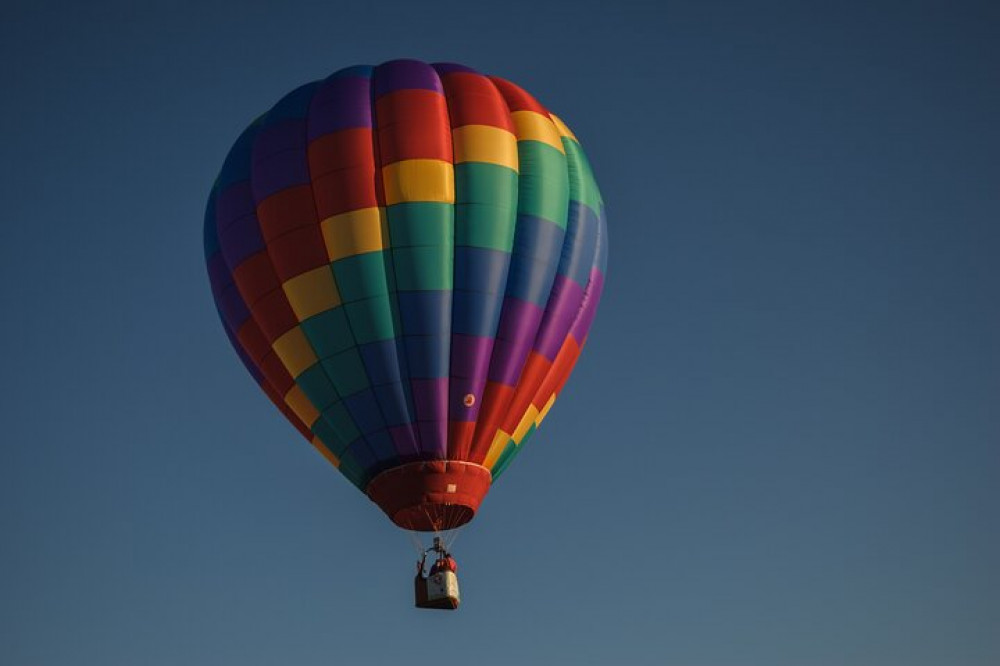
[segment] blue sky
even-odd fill
[[[9,3],[0,11],[3,159],[0,163],[0,295],[2,301],[0,405],[0,663],[32,665],[440,663],[672,664],[680,666],[991,665],[1000,662],[1000,408],[1000,123],[1000,12],[989,2],[409,3],[377,3]],[[458,614],[420,613],[411,608],[411,542],[293,432],[248,379],[216,320],[203,264],[200,228],[206,195],[228,147],[245,124],[293,87],[348,65],[401,57],[461,62],[518,82],[571,124],[591,158],[607,204],[611,252],[606,293],[585,354],[555,409],[456,543],[465,602]]]

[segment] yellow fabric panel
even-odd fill
[[[383,183],[387,205],[406,202],[430,202],[455,203],[453,164],[448,162],[432,159],[411,159],[393,163],[383,168]]]
[[[508,434],[501,430],[498,430],[491,445],[487,455],[482,465],[489,469],[496,463],[510,438]]]
[[[327,218],[320,223],[330,262],[349,256],[382,250],[388,243],[388,235],[383,233],[384,209],[374,207],[352,211]]]
[[[284,397],[285,402],[302,422],[311,427],[319,417],[320,414],[302,391],[298,385],[294,385]]]
[[[340,295],[335,282],[333,274],[329,266],[323,266],[297,276],[289,280],[282,285],[290,305],[300,322],[313,315],[335,307],[341,303]]]
[[[534,111],[523,110],[513,112],[511,116],[515,126],[517,140],[521,141],[530,140],[542,142],[555,148],[561,152],[565,152],[560,137],[559,131],[550,119]]]
[[[529,405],[528,409],[520,421],[512,436],[512,437],[516,444],[520,445],[527,431],[534,425],[536,416],[539,414],[538,409],[533,405]]]
[[[339,468],[340,462],[338,458],[330,451],[326,447],[319,438],[314,436],[311,441],[312,444],[330,463]]]
[[[273,343],[272,347],[292,377],[296,378],[305,370],[315,364],[318,360],[312,348],[300,327],[297,326],[281,336]]]
[[[452,133],[455,162],[485,162],[507,167],[517,172],[518,166],[517,140],[513,134],[501,128],[484,125],[467,125],[454,129]]]
[[[553,393],[548,400],[536,417],[535,420],[536,427],[540,425],[552,407],[554,403],[557,395]]]
[[[550,114],[550,118],[557,128],[561,136],[571,139],[579,143],[578,139],[563,121],[553,114]]]

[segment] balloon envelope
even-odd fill
[[[213,295],[232,346],[268,397],[318,450],[401,527],[426,531],[455,527],[471,519],[494,479],[504,470],[552,407],[584,344],[602,292],[607,252],[604,208],[589,163],[572,131],[526,92],[511,83],[462,66],[402,60],[371,67],[351,67],[292,91],[245,130],[231,149],[209,197],[205,222],[205,251]]]

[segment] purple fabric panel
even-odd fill
[[[264,128],[256,136],[253,144],[251,162],[255,164],[278,153],[299,148],[303,145],[306,128],[306,123],[305,119],[282,121]]]
[[[399,457],[403,460],[415,459],[419,454],[419,449],[414,429],[410,426],[394,426],[387,429],[390,435]]]
[[[410,379],[415,411],[419,415],[434,415],[434,419],[430,421],[421,421],[417,423],[419,444],[421,453],[433,457],[444,458],[447,450],[447,416],[448,378],[434,378],[430,379]]]
[[[584,296],[584,289],[574,281],[563,275],[557,275],[549,299],[544,318],[534,345],[534,349],[550,361],[554,360],[581,306]]]
[[[447,459],[447,435],[448,425],[446,421],[423,422],[418,423],[418,427],[421,444],[421,458]]]
[[[493,348],[494,338],[488,337],[457,335],[452,335],[449,395],[449,418],[453,421],[475,421],[478,417]],[[471,393],[476,400],[471,407],[464,405],[465,396]]]
[[[433,63],[432,66],[439,75],[444,75],[457,72],[470,73],[478,73],[477,71],[469,67],[455,63]]]
[[[452,334],[450,370],[452,378],[459,377],[486,377],[494,341],[492,337],[471,336]]]
[[[371,80],[367,77],[329,78],[321,84],[312,100],[308,116],[308,127],[307,134],[309,140],[339,130],[353,128],[372,128],[371,91]]]
[[[448,378],[433,378],[429,379],[410,379],[416,413],[422,415],[435,415],[434,420],[445,420],[447,415],[447,394]]]
[[[219,235],[219,244],[226,263],[231,269],[235,269],[247,258],[264,249],[265,245],[260,231],[259,222],[255,213],[243,217],[232,224]]]
[[[490,381],[500,382],[509,386],[515,386],[517,382],[543,316],[543,311],[537,305],[511,297],[505,297],[502,314],[497,334],[488,377]]]
[[[223,328],[232,346],[236,351],[239,358],[256,382],[263,387],[270,388],[267,381],[248,355],[239,341],[235,333],[228,325],[224,325]]]
[[[217,299],[222,290],[233,283],[233,279],[225,260],[221,252],[217,252],[208,259],[207,266],[212,291]]]
[[[539,306],[533,303],[512,297],[504,297],[502,313],[496,336],[498,340],[502,339],[513,342],[525,337],[533,339],[543,316],[544,312]]]
[[[423,89],[432,90],[443,94],[443,87],[437,74],[433,68],[425,63],[413,60],[395,60],[380,65],[375,69],[374,82],[374,96],[377,98],[398,90],[409,89]]]
[[[244,322],[250,317],[250,313],[239,292],[235,284],[231,284],[223,288],[217,299],[217,305],[220,313],[225,323],[232,328],[233,331],[238,331]]]
[[[252,195],[250,180],[235,182],[220,192],[216,200],[216,226],[220,235],[227,227],[246,215],[255,213],[255,206]]]
[[[310,176],[304,134],[301,138],[301,147],[272,155],[254,164],[252,168],[253,197],[258,203],[274,193],[293,186],[310,184]]]
[[[570,333],[578,344],[582,345],[593,322],[604,286],[604,276],[598,268],[592,268],[590,279],[584,298],[581,312],[570,329]]]

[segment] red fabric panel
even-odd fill
[[[532,402],[538,409],[542,409],[552,394],[556,393],[569,376],[580,352],[580,348],[571,336],[567,336],[550,369],[536,392]]]
[[[476,424],[474,421],[449,421],[449,428],[448,436],[449,448],[449,458],[457,460],[467,460],[471,450],[472,442]]]
[[[407,89],[385,95],[376,101],[377,134],[379,138],[380,162],[383,166],[406,159],[435,159],[452,162],[453,156],[448,111],[444,96],[434,91]]]
[[[536,392],[552,365],[550,361],[537,352],[531,351],[523,370],[514,396],[503,422],[504,431],[512,434],[527,410]]]
[[[266,198],[257,205],[257,215],[265,243],[296,228],[315,223],[316,219],[316,214],[311,185],[301,185],[282,190]]]
[[[260,367],[261,372],[268,382],[273,388],[277,395],[281,396],[280,404],[284,406],[283,396],[294,386],[294,381],[277,355],[272,350],[269,354],[265,355],[261,362]]]
[[[292,310],[282,289],[277,289],[264,297],[251,308],[252,315],[258,324],[267,342],[271,344],[279,337],[297,325],[298,320]]]
[[[309,144],[308,151],[310,174],[314,179],[334,171],[350,168],[366,168],[374,172],[374,162],[372,132],[370,128],[356,128],[338,131],[315,139]]]
[[[506,413],[507,407],[514,394],[514,388],[508,385],[492,381],[487,381],[483,394],[483,401],[478,417],[472,447],[467,459],[480,465],[488,453],[494,437]]]
[[[251,316],[241,327],[237,333],[237,338],[242,347],[251,359],[255,365],[259,368],[263,358],[271,349],[270,345],[263,336],[258,325]]]
[[[505,101],[511,112],[523,110],[533,111],[543,115],[548,116],[548,111],[532,96],[524,90],[516,85],[504,79],[497,77],[489,77],[490,80],[501,94]]]
[[[319,226],[314,224],[291,232],[268,243],[268,253],[274,265],[278,278],[283,282],[308,271],[328,264],[328,257],[324,240]]]
[[[251,308],[265,295],[280,287],[280,282],[275,274],[271,260],[266,250],[262,250],[244,260],[233,272],[233,278],[244,301]]]
[[[472,124],[500,127],[513,133],[514,129],[507,105],[496,88],[487,77],[479,74],[464,72],[455,72],[441,77],[447,100],[449,113],[452,127],[459,127]]]
[[[320,220],[339,214],[360,209],[379,206],[374,187],[379,180],[379,174],[368,168],[353,168],[333,172],[315,179],[314,183],[316,212]]]
[[[261,385],[265,393],[272,402],[297,430],[308,440],[312,440],[313,434],[309,429],[277,394],[273,389],[265,385]]]

